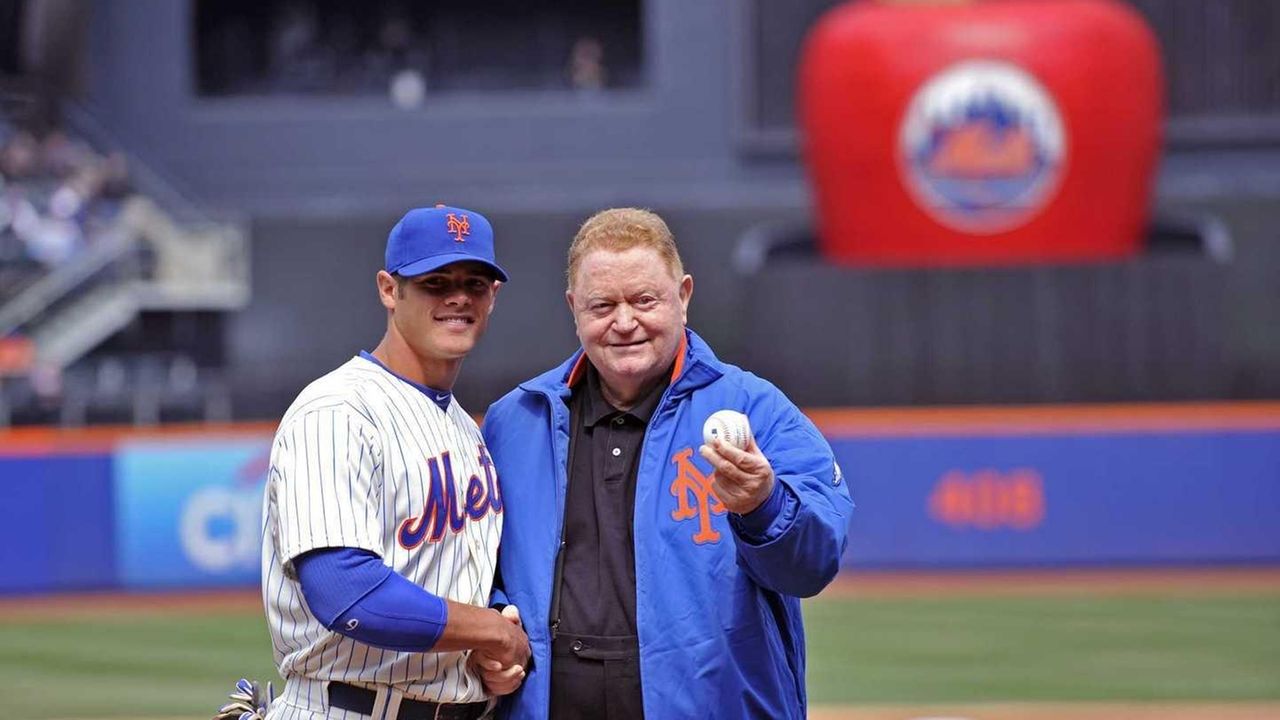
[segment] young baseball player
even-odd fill
[[[409,211],[391,231],[376,288],[387,317],[386,333],[373,352],[362,352],[304,389],[284,415],[274,440],[264,502],[262,591],[275,657],[286,687],[265,713],[271,720],[372,717],[389,720],[480,718],[488,710],[490,695],[516,689],[530,649],[513,607],[500,613],[488,607],[504,510],[497,475],[478,428],[451,393],[462,363],[485,330],[500,284],[509,278],[495,262],[491,224],[480,214],[459,208],[438,206]],[[487,688],[467,662],[472,651],[496,665],[517,668]],[[226,706],[220,716],[233,716],[251,702]]]

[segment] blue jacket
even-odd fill
[[[697,335],[688,330],[671,381],[651,419],[641,451],[636,492],[634,526],[637,620],[644,705],[650,720],[685,718],[805,718],[805,647],[799,598],[816,594],[836,576],[845,543],[852,502],[828,444],[811,422],[774,385],[718,359]],[[586,363],[581,349],[563,365],[520,385],[489,408],[482,431],[499,474],[505,515],[499,565],[505,600],[518,606],[533,649],[532,668],[522,686],[503,706],[509,719],[545,718],[549,715],[551,655],[548,623],[555,561],[563,522],[570,432],[568,398]],[[735,409],[748,414],[757,441],[779,480],[797,501],[774,519],[758,545],[738,536],[741,519],[726,512],[701,488],[712,469],[698,454],[704,419],[719,409]]]

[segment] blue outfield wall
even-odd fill
[[[856,503],[844,565],[864,567],[907,566],[1266,562],[1280,561],[1280,431],[1254,431],[962,437],[830,438]]]
[[[1280,562],[1280,404],[1250,406],[1247,422],[1206,422],[1203,411],[1180,428],[1177,405],[1157,422],[1117,423],[1113,412],[1104,421],[1025,426],[1014,411],[987,410],[979,423],[960,411],[942,426],[934,415],[898,414],[897,427],[884,428],[875,411],[842,411],[835,414],[858,422],[817,420],[830,440],[856,502],[844,566],[870,568]],[[96,436],[92,449],[32,439],[21,431],[0,435],[0,594],[112,588],[136,589],[246,587],[258,583],[262,493],[268,461],[270,430],[260,427],[218,431]],[[994,431],[987,422],[994,416],[1005,418]],[[1055,411],[1039,408],[1037,417],[1053,416]]]
[[[124,432],[97,451],[42,449],[43,455],[15,445],[0,434],[0,587],[0,594],[97,589],[149,589],[243,587],[255,585],[259,580],[262,494],[269,453],[270,433],[261,432],[227,438],[222,434],[190,434],[137,439]]]
[[[102,452],[60,456],[0,457],[0,594],[36,592],[54,589],[89,589],[112,586],[116,581],[115,550],[110,457]]]

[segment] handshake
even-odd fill
[[[468,658],[468,668],[480,677],[487,691],[494,696],[508,695],[518,689],[525,677],[531,653],[528,638],[523,628],[518,608],[514,605],[507,605],[498,613],[501,617],[491,620],[492,639],[475,647]],[[486,613],[495,613],[487,609]]]

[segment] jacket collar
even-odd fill
[[[687,394],[714,381],[724,374],[723,365],[710,348],[696,333],[686,327],[672,372],[671,395]],[[568,397],[573,386],[583,378],[588,360],[583,349],[579,348],[574,354],[559,366],[518,386],[526,391],[555,396]]]

